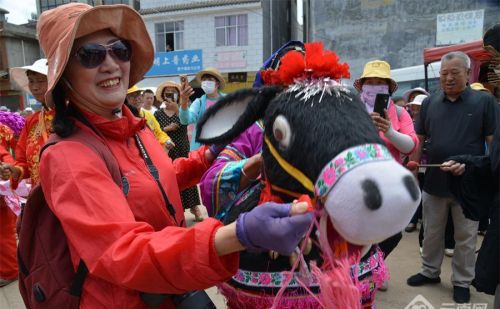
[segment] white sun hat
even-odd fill
[[[428,96],[424,94],[420,94],[422,95],[417,95],[412,102],[408,103],[410,105],[421,105],[422,103]]]
[[[421,94],[427,95],[428,96],[429,94],[424,88],[420,87],[415,87],[417,88],[410,89],[404,92],[402,96],[405,101],[405,102],[409,103],[411,102],[408,102],[410,94],[414,93],[412,92],[417,92]]]
[[[10,75],[13,80],[26,92],[31,93],[28,86],[29,82],[26,73],[27,71],[31,71],[39,73],[47,76],[48,68],[47,61],[46,57],[41,59],[37,60],[30,66],[16,67],[10,69]]]

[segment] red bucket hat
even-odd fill
[[[125,5],[103,5],[95,7],[80,3],[70,3],[42,13],[37,24],[37,33],[41,47],[48,60],[48,85],[45,99],[48,104],[53,104],[52,92],[63,74],[69,59],[75,39],[103,30],[108,29],[116,36],[129,42],[132,47],[132,51],[129,82],[129,87],[139,82],[152,65],[154,57],[154,48],[141,16],[133,9]]]

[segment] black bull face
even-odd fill
[[[260,89],[248,89],[238,91],[225,97],[207,111],[198,124],[197,140],[207,144],[227,144],[259,119],[263,119],[265,128],[262,154],[266,179],[272,184],[293,192],[318,198],[327,212],[332,226],[339,235],[351,244],[362,246],[380,242],[402,230],[410,220],[420,200],[420,192],[413,176],[390,156],[364,107],[357,96],[344,89],[340,92],[317,94],[307,100],[297,98],[297,93],[284,91],[278,87],[265,87]],[[300,177],[286,168],[287,164],[300,173]],[[282,196],[284,201],[291,201],[292,197]]]

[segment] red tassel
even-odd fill
[[[325,50],[322,42],[305,43],[305,55],[297,51],[289,51],[281,60],[280,67],[276,70],[269,69],[261,72],[262,79],[266,85],[277,85],[288,86],[294,83],[295,79],[314,78],[320,79],[329,77],[334,80],[339,80],[343,78],[350,78],[349,67],[348,63],[339,63],[339,57],[334,51]]]
[[[295,51],[291,51],[286,54],[281,60],[280,66],[278,70],[279,74],[282,84],[287,85],[293,84],[295,78],[299,78],[303,74],[306,67],[302,53]]]

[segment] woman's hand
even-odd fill
[[[258,178],[262,169],[263,162],[262,155],[259,153],[249,158],[245,163],[243,167],[243,176],[246,176],[250,180],[254,180]]]
[[[168,150],[170,150],[175,147],[175,143],[171,140],[168,140],[165,144],[165,148]]]
[[[239,187],[238,191],[242,191],[259,178],[262,169],[263,161],[261,154],[259,153],[249,158],[245,163],[242,168],[241,174],[240,176]]]
[[[0,177],[4,180],[8,180],[10,178],[14,178],[12,179],[18,180],[21,174],[21,169],[13,165],[5,163],[2,163],[0,167],[1,171],[1,173]]]
[[[189,97],[193,95],[194,94],[194,90],[192,88],[189,84],[189,83],[186,82],[181,85],[180,99],[180,104],[181,108],[185,110],[188,109],[189,101]]]
[[[379,113],[374,112],[370,113],[370,115],[374,124],[378,131],[382,131],[383,133],[387,133],[391,127],[391,122],[390,118],[386,109],[384,109],[385,118],[381,117]]]
[[[290,255],[295,249],[304,236],[311,224],[314,217],[312,213],[307,213],[308,206],[306,202],[298,202],[300,203],[286,204],[268,203],[261,205],[246,213],[241,214],[238,218],[237,221],[218,229],[215,236],[215,246],[219,256],[247,249],[258,251],[274,250],[284,255]]]
[[[441,170],[452,173],[454,176],[458,176],[462,175],[465,171],[465,164],[450,160],[451,161],[447,161],[441,164]]]
[[[163,128],[163,131],[168,132],[176,130],[180,127],[177,123],[173,123]]]
[[[284,255],[290,255],[295,249],[308,230],[312,222],[314,217],[313,213],[307,213],[308,204],[305,202],[301,202],[290,204],[281,204],[269,202],[253,209],[249,212],[240,214],[236,222],[236,234],[240,242],[247,250],[260,252],[259,251],[273,250]]]

